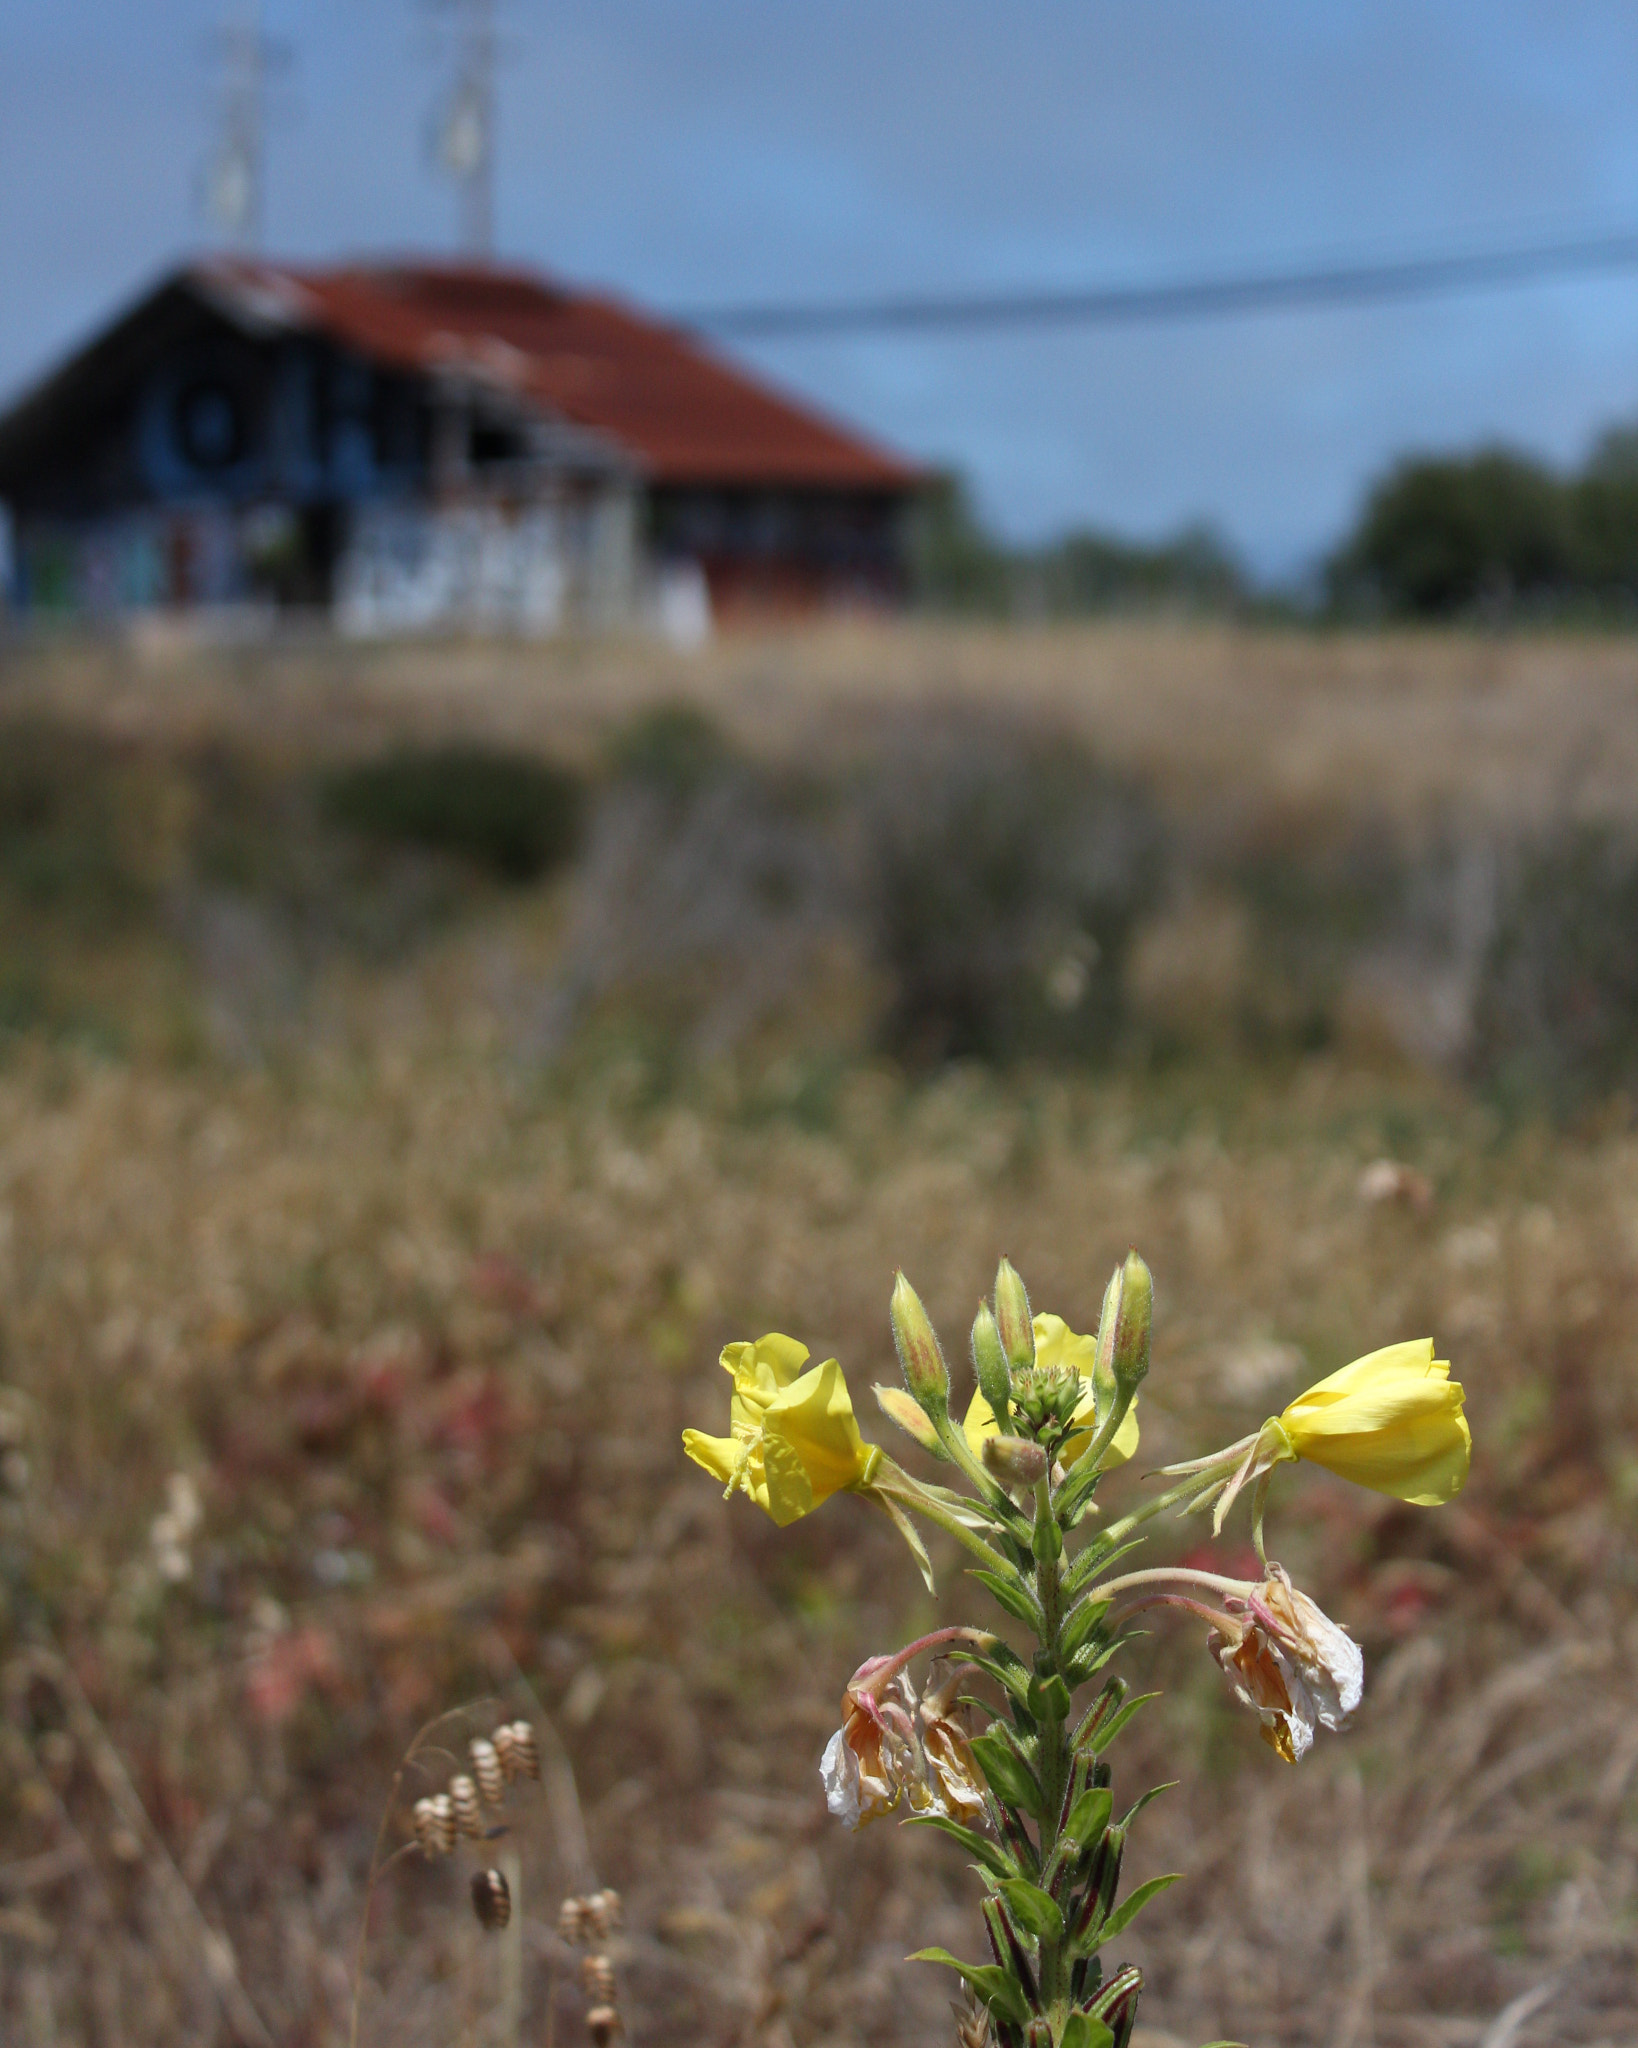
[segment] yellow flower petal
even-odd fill
[[[833,1358],[799,1377],[768,1406],[764,1428],[794,1449],[813,1489],[813,1506],[836,1491],[866,1483],[881,1455],[878,1448],[864,1444],[852,1408],[849,1392],[839,1364]]]
[[[1455,1497],[1466,1481],[1471,1453],[1471,1435],[1463,1412],[1464,1388],[1449,1378],[1449,1362],[1436,1359],[1431,1338],[1390,1345],[1348,1365],[1299,1396],[1277,1418],[1295,1453],[1365,1487],[1420,1505],[1438,1505]]]
[[[732,1481],[743,1446],[733,1438],[716,1438],[691,1428],[683,1432],[683,1448],[691,1459],[725,1485]]]
[[[733,1376],[736,1396],[764,1403],[797,1378],[809,1358],[808,1348],[797,1341],[777,1333],[771,1333],[757,1340],[731,1343],[721,1351],[719,1363]]]
[[[783,1336],[725,1347],[721,1360],[736,1382],[730,1405],[731,1435],[720,1439],[692,1429],[682,1434],[685,1453],[731,1489],[743,1490],[782,1527],[801,1517],[839,1490],[867,1487],[883,1454],[861,1438],[842,1371],[834,1358],[804,1373],[797,1370],[808,1356],[806,1348]]]

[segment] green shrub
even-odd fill
[[[1122,1023],[1123,969],[1134,926],[1157,890],[1161,835],[1145,793],[1100,768],[1071,741],[1042,731],[1022,733],[1002,720],[960,715],[933,726],[925,718],[905,730],[875,783],[868,803],[866,895],[876,958],[890,989],[883,1034],[890,1050],[917,1061],[953,1058],[1090,1057],[1111,1051]]]
[[[332,822],[384,843],[413,846],[464,858],[511,883],[531,882],[569,856],[577,843],[582,813],[582,787],[577,777],[532,755],[476,745],[454,744],[430,747],[401,747],[377,760],[331,772],[323,789],[324,809]]]
[[[1638,846],[1607,830],[1582,827],[1532,851],[1520,861],[1503,893],[1495,933],[1484,962],[1475,1003],[1471,1064],[1475,1076],[1506,1101],[1521,1108],[1542,1104],[1564,1116],[1615,1090],[1638,1088]]]
[[[1392,471],[1370,494],[1354,537],[1329,567],[1332,600],[1343,608],[1374,607],[1392,615],[1447,617],[1546,601],[1563,595],[1578,577],[1574,525],[1567,487],[1542,465],[1504,450],[1489,450],[1468,458],[1405,461]]]

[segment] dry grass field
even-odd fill
[[[1035,635],[857,627],[735,641],[691,658],[646,649],[57,647],[0,654],[0,769],[30,749],[0,876],[0,2039],[21,2044],[342,2043],[372,1840],[418,1726],[483,1695],[555,1728],[574,1770],[516,1804],[520,1910],[506,1939],[483,1936],[450,1864],[397,1863],[372,1902],[361,2040],[394,2045],[580,2040],[584,2004],[555,1911],[597,1879],[626,1901],[614,1956],[629,2041],[804,2048],[949,2040],[948,1983],[902,1957],[928,1942],[976,1954],[973,1884],[955,1844],[886,1822],[850,1838],[826,1818],[815,1764],[853,1666],[935,1622],[982,1612],[949,1547],[935,1611],[887,1523],[848,1498],[782,1533],[683,1461],[680,1428],[722,1425],[724,1341],[780,1327],[845,1365],[860,1408],[893,1367],[886,1298],[901,1263],[952,1343],[1006,1250],[1043,1304],[1086,1329],[1112,1262],[1135,1242],[1158,1282],[1143,1469],[1239,1435],[1318,1375],[1387,1339],[1430,1331],[1466,1385],[1478,1454],[1461,1503],[1420,1512],[1302,1473],[1276,1486],[1270,1546],[1366,1646],[1368,1695],[1355,1727],[1288,1769],[1233,1706],[1192,1625],[1162,1619],[1135,1662],[1163,1694],[1116,1751],[1117,1783],[1183,1780],[1142,1822],[1132,1874],[1186,1870],[1126,1943],[1148,1974],[1146,2048],[1228,2036],[1266,2048],[1540,2048],[1638,2039],[1638,1142],[1624,1096],[1582,1094],[1569,1118],[1486,1092],[1416,1006],[1420,968],[1449,997],[1484,946],[1371,931],[1348,960],[1281,951],[1288,894],[1253,889],[1268,848],[1297,870],[1379,839],[1439,857],[1592,820],[1627,828],[1638,792],[1638,646],[1626,640],[1335,639],[1130,626]],[[1172,866],[1132,915],[1119,1029],[1096,1057],[927,1058],[883,1039],[892,972],[843,856],[944,733],[1071,733],[1151,805]],[[315,825],[302,778],[397,744],[458,738],[541,752],[595,776],[586,850],[528,887],[494,882],[441,855],[365,856]],[[676,795],[659,826],[606,763],[645,706],[704,708],[738,750],[720,796]],[[1267,989],[1324,985],[1325,1030],[1285,1029]],[[1336,923],[1357,894],[1345,861],[1336,889],[1290,917]],[[745,840],[771,850],[780,892],[735,879]],[[387,1825],[405,1841],[413,1772]],[[1195,1526],[1151,1547],[1209,1549]]]

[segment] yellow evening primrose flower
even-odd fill
[[[1466,1481],[1471,1455],[1471,1435],[1464,1413],[1464,1387],[1449,1378],[1449,1362],[1435,1358],[1433,1340],[1425,1338],[1393,1344],[1357,1360],[1308,1389],[1265,1426],[1259,1450],[1273,1462],[1292,1457],[1307,1459],[1357,1484],[1417,1505],[1438,1505],[1453,1499]]]
[[[1067,1470],[1085,1453],[1095,1433],[1095,1399],[1092,1376],[1097,1346],[1095,1336],[1077,1335],[1058,1316],[1044,1312],[1033,1317],[1036,1371],[1075,1370],[1082,1382],[1082,1395],[1074,1414],[1074,1421],[1084,1426],[1066,1440],[1059,1453],[1059,1461]],[[981,1391],[975,1391],[962,1425],[974,1455],[980,1455],[983,1438],[998,1433],[994,1413]],[[1101,1461],[1106,1470],[1131,1458],[1140,1440],[1135,1397]]]
[[[686,1454],[724,1484],[726,1492],[744,1491],[783,1528],[811,1511],[837,1491],[867,1488],[884,1454],[862,1440],[843,1373],[834,1358],[806,1371],[807,1347],[783,1335],[770,1334],[754,1342],[737,1342],[724,1347],[720,1362],[733,1378],[729,1436],[720,1439],[689,1428],[682,1434]]]

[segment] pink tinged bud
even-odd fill
[[[1048,1467],[1046,1453],[1039,1444],[1016,1437],[995,1435],[984,1438],[981,1453],[984,1465],[997,1480],[1010,1487],[1034,1487],[1045,1474]]]
[[[995,1318],[1004,1351],[1009,1364],[1015,1370],[1026,1369],[1034,1365],[1035,1345],[1031,1308],[1023,1281],[1008,1259],[1003,1258],[998,1270],[995,1288]]]
[[[890,1318],[906,1387],[922,1408],[936,1417],[948,1411],[949,1377],[937,1335],[918,1296],[901,1271],[896,1278],[890,1305]]]
[[[936,1458],[947,1460],[949,1456],[932,1422],[920,1406],[902,1389],[876,1384],[873,1391],[884,1414],[902,1429],[925,1451]]]
[[[1094,1382],[1100,1392],[1107,1384],[1134,1390],[1148,1373],[1153,1299],[1152,1277],[1146,1264],[1133,1250],[1112,1276],[1105,1293],[1094,1366]]]
[[[972,1355],[977,1383],[1000,1428],[1005,1429],[1010,1405],[1011,1392],[1008,1362],[995,1318],[987,1304],[980,1304],[972,1329]]]

